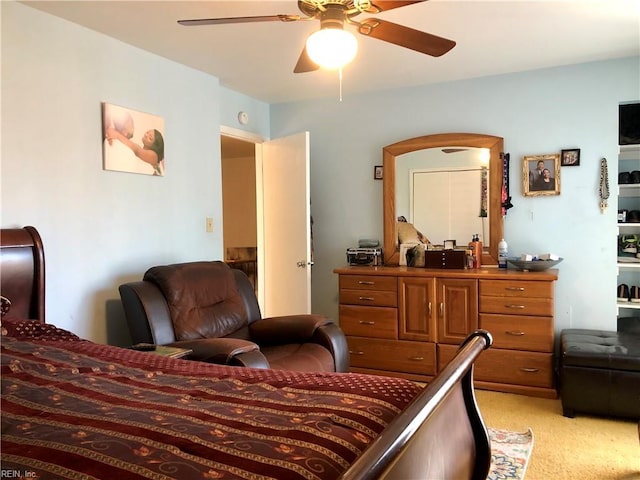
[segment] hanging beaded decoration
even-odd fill
[[[507,212],[507,210],[513,207],[512,198],[509,194],[509,173],[510,157],[510,153],[500,154],[503,161],[503,179],[502,186],[501,199],[502,215],[505,216]]]
[[[482,167],[481,172],[481,205],[479,217],[487,217],[487,200],[488,170],[486,167]]]
[[[607,200],[609,197],[609,190],[608,171],[607,162],[606,158],[602,158],[601,163],[599,195],[600,197],[600,208],[602,213],[604,213],[607,207]]]

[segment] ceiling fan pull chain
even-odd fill
[[[343,99],[342,94],[343,73],[343,69],[341,66],[338,70],[339,74],[339,100],[341,103]]]

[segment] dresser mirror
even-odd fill
[[[479,233],[483,244],[482,264],[497,264],[498,254],[498,243],[503,236],[502,197],[503,163],[503,137],[466,133],[447,133],[418,137],[398,142],[383,148],[384,188],[383,208],[384,212],[384,263],[388,265],[398,265],[400,261],[397,220],[402,215],[427,237],[434,244],[440,244],[456,235],[463,238],[452,238],[465,245],[471,240],[471,234]]]

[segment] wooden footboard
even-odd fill
[[[470,335],[465,341],[454,358],[446,367],[387,427],[339,478],[345,480],[379,479],[400,480],[485,480],[490,466],[490,446],[487,431],[476,404],[473,386],[473,363],[483,350],[489,348],[493,340],[487,331],[479,330]],[[19,318],[32,318],[44,323],[44,256],[41,238],[32,226],[22,229],[5,229],[1,230],[0,259],[2,274],[1,293],[13,302],[10,312],[5,318],[15,315]],[[14,455],[11,459],[15,465],[22,465],[21,457]],[[17,429],[13,435],[19,439],[22,431]],[[414,388],[408,381],[403,388]],[[17,443],[16,451],[22,451],[23,447]],[[156,468],[149,462],[145,468]],[[117,348],[104,345],[96,348]],[[3,422],[6,417],[3,402]],[[176,365],[177,371],[186,368]],[[38,379],[37,388],[43,388]],[[45,425],[40,428],[48,429],[51,425]],[[212,409],[218,405],[211,401]],[[227,405],[221,404],[219,408],[224,409]],[[3,423],[3,437],[6,430]],[[133,355],[143,355],[135,351]],[[7,430],[12,426],[7,422]],[[119,359],[123,352],[118,352]]]
[[[489,471],[491,453],[488,433],[476,404],[473,386],[473,363],[483,350],[489,348],[493,340],[487,331],[479,330],[470,335],[463,344],[455,357],[446,367],[405,410],[401,415],[396,418],[362,455],[340,478],[344,480],[387,479],[420,479],[457,480],[464,479],[485,480]]]

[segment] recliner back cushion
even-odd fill
[[[144,274],[144,280],[154,282],[163,293],[167,301],[177,340],[192,340],[202,338],[210,338],[226,336],[247,325],[246,311],[231,270],[224,262],[193,262],[151,268]]]

